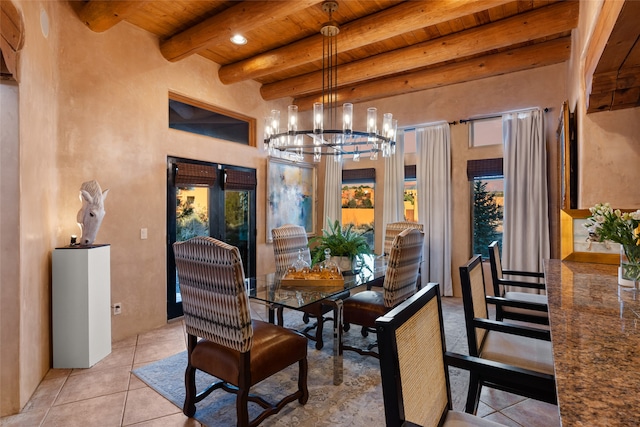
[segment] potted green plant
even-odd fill
[[[332,257],[343,257],[348,258],[347,262],[349,267],[345,269],[344,264],[338,263],[343,273],[356,272],[360,269],[355,266],[367,266],[363,255],[372,254],[371,250],[364,235],[356,232],[352,224],[342,227],[337,219],[333,222],[328,219],[329,229],[323,229],[323,236],[317,236],[310,239],[309,244],[312,260],[312,264],[322,262],[325,258],[324,250],[328,248]]]

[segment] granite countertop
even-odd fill
[[[554,260],[546,260],[545,273],[550,315],[550,321],[559,409],[563,426],[640,426],[640,292],[617,286],[617,266]]]

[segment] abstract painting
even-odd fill
[[[268,190],[267,199],[267,242],[272,242],[271,230],[286,224],[302,225],[310,236],[314,233],[316,224],[316,171],[315,166],[306,163],[285,161],[276,159],[270,159],[268,164],[267,179]]]

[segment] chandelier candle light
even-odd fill
[[[325,1],[322,6],[329,16],[329,21],[324,24],[320,31],[323,36],[322,89],[322,102],[313,103],[313,129],[299,130],[298,106],[292,105],[288,106],[287,129],[280,129],[280,110],[272,110],[270,116],[265,118],[264,131],[264,145],[270,156],[278,151],[286,152],[295,160],[303,160],[305,155],[313,155],[314,162],[320,162],[322,156],[332,155],[337,162],[341,162],[344,156],[351,156],[354,161],[359,161],[361,154],[368,154],[372,160],[376,160],[379,152],[384,157],[389,157],[395,154],[397,122],[390,113],[384,113],[381,128],[377,127],[377,109],[372,107],[367,109],[367,131],[354,130],[354,121],[353,104],[345,102],[342,106],[342,129],[335,129],[334,124],[337,111],[337,35],[339,31],[338,24],[332,18],[332,13],[338,9],[337,1]],[[329,128],[325,129],[325,113],[328,117]]]

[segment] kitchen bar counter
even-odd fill
[[[559,409],[563,426],[640,426],[640,292],[617,286],[617,266],[554,260],[546,260],[545,272]]]

